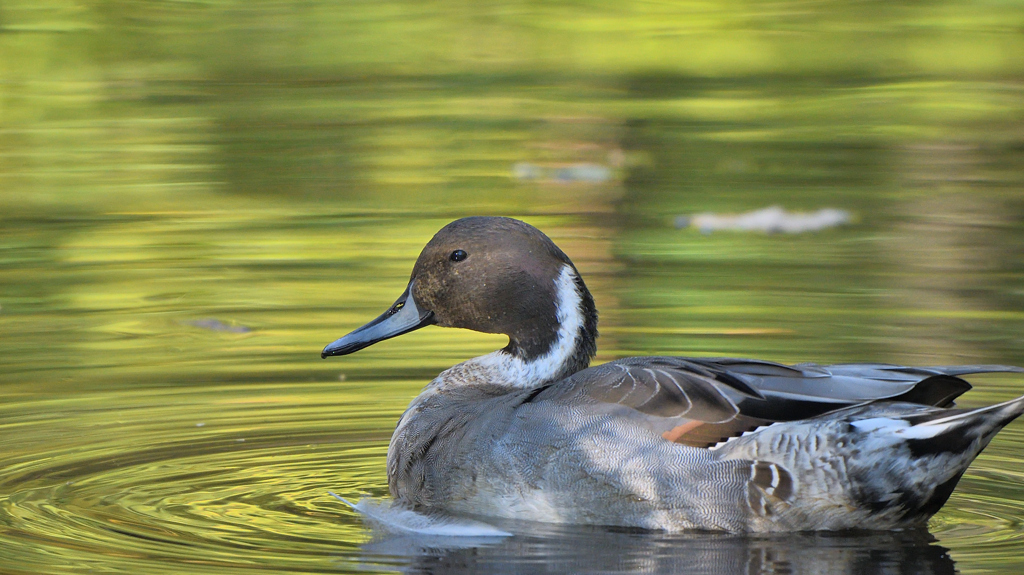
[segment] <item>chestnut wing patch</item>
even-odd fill
[[[669,441],[695,447],[707,448],[761,427],[771,424],[772,421],[748,417],[738,413],[732,420],[716,423],[709,423],[693,420],[689,420],[663,433],[662,437]]]

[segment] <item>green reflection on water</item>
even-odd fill
[[[385,494],[383,458],[394,420],[417,390],[442,368],[503,345],[502,338],[459,331],[423,330],[334,362],[317,359],[323,345],[378,314],[400,294],[422,243],[454,216],[489,213],[520,216],[548,232],[580,266],[603,314],[600,360],[647,353],[753,356],[786,361],[887,361],[905,363],[1024,363],[1024,242],[1022,176],[1024,13],[1016,2],[881,4],[817,3],[461,3],[33,2],[11,0],[0,5],[0,523],[0,556],[9,572],[94,570],[220,572],[229,569],[351,570],[368,532],[325,492]],[[1006,430],[968,474],[932,527],[964,572],[1020,569],[1020,425]],[[774,203],[791,209],[844,208],[856,216],[851,226],[800,236],[700,232],[672,227],[677,214],[751,211]],[[1020,394],[1020,378],[984,377],[965,401],[975,406]]]

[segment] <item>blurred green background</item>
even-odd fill
[[[297,529],[352,547],[367,535],[352,517],[336,533],[328,488],[385,493],[383,454],[395,418],[422,385],[446,366],[503,345],[502,337],[426,329],[341,360],[319,361],[322,346],[377,315],[401,293],[418,251],[436,230],[455,217],[482,213],[523,218],[547,232],[579,265],[602,312],[599,362],[638,353],[751,356],[782,361],[1024,364],[1024,3],[1012,0],[883,2],[791,1],[622,2],[618,1],[140,1],[4,0],[0,4],[0,445],[0,534],[17,560],[45,573],[57,555],[74,564],[106,565],[126,541],[116,536],[69,544],[67,518],[28,504],[55,499],[54,486],[88,477],[98,480],[88,501],[107,501],[109,518],[89,503],[69,512],[84,534],[106,533],[112,521],[153,538],[170,532],[222,558],[216,569],[245,566],[210,535],[227,526],[253,528],[241,540],[263,542],[266,566],[284,566],[281,533]],[[1012,566],[1024,548],[1018,541],[1022,434],[1011,428],[973,469],[936,525],[964,572]],[[853,214],[846,226],[800,235],[676,229],[677,215],[751,212],[775,204],[797,212],[837,207]],[[255,497],[239,516],[221,512],[206,480],[163,476],[175,465],[237,484]],[[1020,378],[990,376],[966,400],[972,406],[1021,394]],[[176,563],[182,553],[137,539],[136,573]],[[284,449],[304,454],[294,465],[274,466]],[[125,483],[155,488],[120,501]],[[314,444],[334,446],[319,457],[300,450]],[[230,445],[231,465],[211,456]],[[190,495],[172,506],[166,489]],[[68,486],[61,502],[86,496]],[[184,509],[201,519],[178,524]]]
[[[179,384],[181,357],[139,355],[172,347],[204,356],[201,371],[229,360],[199,334],[181,335],[180,323],[213,316],[257,329],[229,368],[241,379],[274,369],[328,370],[305,355],[362,317],[397,293],[419,247],[447,220],[470,213],[521,216],[578,245],[571,253],[595,283],[610,337],[616,325],[666,328],[719,323],[720,328],[780,330],[730,343],[680,333],[651,342],[641,333],[605,340],[605,352],[765,353],[779,359],[941,361],[1020,361],[1024,121],[1024,11],[1020,2],[439,2],[5,1],[0,8],[0,253],[5,379],[38,385],[34,371],[64,367],[156,368],[144,376]],[[771,205],[799,211],[834,206],[854,213],[854,226],[797,238],[674,230],[674,216],[702,212],[742,212]]]

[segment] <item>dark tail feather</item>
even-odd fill
[[[966,469],[1002,428],[1024,413],[1024,396],[1006,402],[978,409],[954,409],[906,417],[913,427],[905,428],[907,437],[906,444],[914,458],[943,460],[948,467],[949,475],[934,486],[909,484],[901,493],[901,500],[909,516],[929,517],[938,511],[947,501]]]

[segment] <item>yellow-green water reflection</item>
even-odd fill
[[[783,361],[1024,364],[1024,156],[1024,40],[1019,33],[1024,14],[1017,2],[933,2],[908,5],[561,2],[436,3],[210,2],[5,2],[0,5],[0,571],[14,573],[428,570],[533,572],[540,563],[557,571],[746,572],[765,570],[876,572],[912,563],[933,574],[955,568],[965,573],[1021,570],[1024,424],[1012,424],[984,453],[930,528],[938,543],[921,534],[784,538],[674,537],[557,528],[470,551],[437,542],[376,543],[358,519],[326,493],[385,495],[384,453],[394,422],[411,397],[440,369],[503,344],[501,338],[431,327],[341,359],[320,361],[322,346],[381,312],[403,290],[418,250],[443,223],[466,214],[519,216],[542,228],[579,264],[602,312],[599,360],[650,353],[749,356]],[[855,215],[849,226],[803,235],[704,233],[672,226],[677,214],[741,212],[776,204],[792,209],[843,208]],[[1022,394],[1021,377],[987,376],[964,401],[976,406]]]

